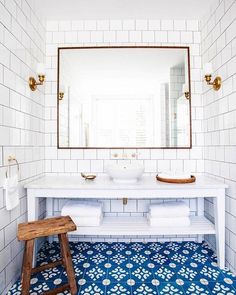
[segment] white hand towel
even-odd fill
[[[150,204],[149,209],[149,213],[151,217],[176,217],[186,217],[190,215],[190,209],[188,205],[185,202],[181,201],[168,201],[170,202],[160,203]]]
[[[189,217],[185,217],[169,218],[156,218],[148,216],[148,219],[150,226],[165,227],[185,227],[190,226],[191,222]]]
[[[6,181],[4,187],[6,204],[6,208],[7,210],[11,210],[15,208],[19,203],[19,197],[18,178],[18,174],[16,174],[14,175],[6,178]]]
[[[97,217],[75,217],[73,216],[71,217],[74,222],[78,227],[82,227],[84,226],[89,227],[100,226],[102,222],[103,218],[103,216]]]
[[[95,217],[100,217],[102,214],[102,210],[103,204],[99,202],[89,201],[79,201],[69,200],[63,207],[61,213],[61,215],[65,216],[68,215],[72,217],[73,216],[78,217],[90,217],[88,216]]]

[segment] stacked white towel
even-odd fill
[[[77,226],[100,226],[103,218],[103,208],[102,203],[98,202],[90,201],[79,201],[69,200],[63,207],[61,213],[62,216],[66,216],[69,215]]]
[[[184,202],[182,201],[168,201],[170,202],[151,204],[149,208],[148,219],[150,225],[153,226],[167,227],[174,226],[178,226],[182,227],[191,225],[190,224],[190,209],[188,205]]]

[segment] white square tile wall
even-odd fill
[[[9,154],[15,154],[20,163],[21,183],[43,174],[77,175],[81,172],[94,172],[102,176],[106,164],[116,160],[114,154],[127,154],[129,159],[133,153],[137,154],[137,161],[144,163],[146,175],[154,176],[158,172],[169,169],[188,170],[195,174],[204,172],[228,183],[230,188],[227,192],[226,213],[226,254],[227,262],[231,269],[236,270],[236,150],[236,105],[235,101],[236,81],[236,4],[234,0],[217,0],[217,3],[200,23],[195,20],[136,20],[132,19],[122,20],[90,20],[48,21],[45,27],[34,7],[35,0],[0,0],[0,262],[0,294],[4,294],[19,274],[22,256],[22,244],[17,242],[16,235],[17,224],[26,220],[27,208],[25,190],[21,190],[21,205],[11,212],[6,211],[2,187],[3,176],[6,168],[6,159]],[[95,150],[56,150],[56,76],[57,69],[56,58],[57,46],[89,46],[92,45],[167,45],[190,46],[191,61],[193,150]],[[149,202],[145,200],[129,201],[127,206],[123,206],[120,200],[103,200],[106,215],[145,215]],[[202,64],[212,60],[215,72],[223,77],[223,86],[219,92],[215,92],[202,81]],[[45,87],[41,87],[34,93],[29,90],[27,83],[28,77],[35,74],[36,63],[46,60],[47,80]],[[213,204],[209,201],[205,201],[205,211],[212,220]],[[59,214],[64,201],[55,200],[55,214]],[[190,201],[191,211],[195,215],[196,202]],[[44,215],[45,207],[44,199],[40,205],[41,210],[40,215]],[[214,240],[208,239],[213,244]]]
[[[26,192],[21,188],[20,201],[20,205],[12,211],[7,211],[5,207],[5,203],[2,186],[5,174],[8,156],[14,154],[19,161],[20,169],[20,178],[21,186],[25,182],[44,173],[44,89],[43,87],[34,93],[30,91],[27,82],[30,75],[35,75],[36,63],[45,61],[45,25],[42,24],[31,5],[32,1],[20,0],[22,1],[6,0],[0,1],[0,294],[6,294],[8,289],[15,281],[19,276],[21,268],[23,249],[23,243],[19,243],[16,238],[17,226],[20,222],[26,221],[27,208],[26,201]],[[44,215],[45,209],[44,200],[40,205],[40,215]]]
[[[47,115],[45,119],[45,125],[47,146],[45,150],[46,166],[46,173],[69,174],[84,172],[90,172],[103,173],[107,161],[114,159],[113,154],[128,154],[128,158],[134,152],[138,154],[138,159],[144,163],[145,167],[145,172],[150,175],[162,170],[174,167],[181,170],[186,169],[190,170],[194,173],[199,173],[203,172],[203,135],[202,124],[203,114],[201,94],[201,67],[200,44],[200,35],[198,21],[151,20],[97,20],[73,21],[47,21],[47,40],[46,48],[47,76],[45,102],[45,110]],[[194,147],[191,151],[181,150],[160,150],[145,150],[145,157],[143,150],[117,150],[57,150],[56,145],[56,90],[57,68],[56,58],[57,54],[57,47],[62,46],[91,46],[102,45],[163,45],[190,46],[191,59],[192,89],[193,140]],[[186,42],[181,41],[181,37],[192,36],[192,38],[188,37]],[[72,160],[78,159],[77,165],[71,166]],[[175,36],[175,32],[179,38],[173,38],[168,36]],[[167,36],[163,39],[161,36]]]
[[[116,153],[120,155],[126,154],[130,160],[133,153],[137,154],[137,160],[143,163],[145,167],[145,174],[153,176],[158,172],[169,169],[188,170],[195,174],[203,172],[203,134],[202,125],[203,113],[201,95],[201,75],[200,34],[198,21],[152,20],[93,20],[61,22],[62,21],[47,21],[47,28],[46,54],[47,66],[47,78],[45,100],[46,109],[45,128],[47,145],[45,151],[46,164],[45,168],[47,174],[73,175],[82,172],[91,172],[103,175],[105,167],[110,161],[117,159],[112,155]],[[163,45],[190,46],[192,83],[192,105],[193,127],[193,142],[194,148],[191,150],[151,150],[147,149],[133,150],[57,150],[56,145],[56,90],[57,68],[56,58],[57,56],[57,47],[70,46],[95,46],[98,45]],[[123,206],[121,201],[114,200],[110,202],[106,212],[107,215],[133,215],[137,214],[141,215],[145,214],[146,209],[142,211],[141,208],[147,208],[149,201],[141,201],[145,204],[141,207],[139,201],[133,201],[128,203],[127,207]],[[194,215],[195,206],[193,203],[191,209]],[[54,213],[59,214],[57,205]]]
[[[226,257],[228,266],[235,271],[236,267],[236,192],[236,122],[236,26],[236,2],[231,0],[220,0],[217,5],[213,7],[210,13],[208,13],[201,23],[202,45],[202,62],[212,62],[214,70],[214,76],[218,75],[222,76],[223,82],[221,90],[216,92],[204,84],[203,90],[204,122],[203,126],[204,130],[205,144],[204,152],[205,166],[205,173],[213,176],[229,185],[226,202]],[[209,217],[213,219],[213,204],[208,202],[205,209]],[[213,244],[215,243],[209,238]]]

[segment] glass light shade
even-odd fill
[[[212,75],[213,72],[212,63],[206,63],[204,66],[204,74],[207,75]]]
[[[41,75],[45,75],[45,67],[43,63],[38,63],[37,66],[37,74],[43,76]]]
[[[182,93],[184,93],[189,92],[188,85],[189,84],[183,84]]]
[[[65,85],[61,84],[59,88],[59,92],[64,93],[65,93]]]

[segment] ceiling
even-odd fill
[[[97,19],[200,19],[208,10],[212,4],[217,2],[217,0],[208,0],[210,1],[202,0],[41,0],[39,1],[35,1],[37,9],[40,11],[43,17],[48,20]]]

